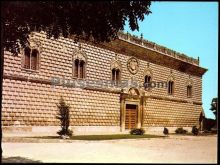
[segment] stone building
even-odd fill
[[[56,106],[61,96],[71,106],[71,127],[76,134],[103,133],[122,133],[133,128],[138,128],[142,127],[149,131],[157,130],[162,131],[164,127],[176,129],[178,127],[191,127],[195,125],[199,125],[199,117],[202,110],[202,76],[208,70],[199,66],[199,60],[190,57],[143,39],[120,32],[119,39],[109,43],[101,43],[97,44],[83,41],[76,42],[71,38],[47,39],[45,33],[33,33],[30,37],[30,46],[23,49],[18,56],[14,56],[5,51],[3,89],[2,118],[3,130],[7,131],[19,128],[29,131],[42,132],[46,131],[55,132],[59,129],[59,120],[55,118],[58,111]]]

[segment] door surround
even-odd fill
[[[141,102],[142,98],[139,94],[138,96],[139,93],[135,95],[130,94],[126,93],[122,93],[121,95],[121,99],[120,102],[121,100],[120,121],[121,132],[123,132],[129,129],[125,129],[126,107],[127,104],[134,105],[138,106],[137,107],[137,121],[136,128],[141,128],[142,122],[142,112],[143,106],[141,105],[142,101]]]

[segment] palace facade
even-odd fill
[[[16,128],[23,128],[28,131],[53,131],[56,133],[59,129],[59,120],[55,118],[58,111],[56,104],[58,103],[61,95],[71,108],[70,111],[71,118],[70,125],[74,133],[79,134],[94,133],[116,133],[125,132],[133,128],[138,128],[142,127],[148,131],[158,128],[162,133],[163,127],[168,127],[176,129],[178,127],[191,127],[195,125],[199,125],[199,117],[202,110],[202,76],[208,70],[199,66],[199,59],[195,59],[146,40],[120,32],[119,38],[109,43],[101,43],[97,44],[83,41],[75,42],[72,38],[47,39],[45,33],[33,33],[30,37],[30,46],[23,48],[18,56],[14,56],[8,52],[5,52],[4,67],[2,114],[2,120],[3,130],[7,131]]]

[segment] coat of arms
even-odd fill
[[[136,74],[137,73],[139,68],[139,64],[137,59],[133,57],[132,57],[128,60],[127,65],[127,67],[129,71],[133,74]]]

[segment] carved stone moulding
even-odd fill
[[[138,72],[139,68],[139,63],[137,59],[138,58],[132,57],[127,61],[127,67],[130,73],[132,74],[136,74]]]

